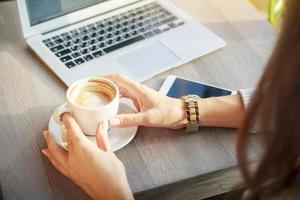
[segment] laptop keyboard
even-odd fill
[[[134,43],[154,36],[184,24],[184,21],[178,18],[157,3],[151,3],[128,11],[109,18],[92,23],[47,39],[43,40],[43,42],[68,68],[72,68],[119,49]]]

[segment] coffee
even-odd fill
[[[112,101],[115,97],[115,89],[109,84],[105,82],[97,80],[90,80],[89,82],[82,84],[84,85],[79,85],[73,89],[70,95],[72,99],[75,104],[86,108],[98,108],[106,105]]]
[[[75,101],[75,105],[76,104],[80,106],[86,107],[88,108],[99,107],[103,106],[107,104],[111,101],[111,97],[110,99],[105,93],[98,91],[82,91],[78,96]]]

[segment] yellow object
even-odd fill
[[[270,0],[269,5],[269,20],[272,25],[276,26],[279,22],[281,18],[285,5],[285,0]]]
[[[285,6],[285,0],[250,0],[255,6],[258,10],[260,12],[266,17],[273,26],[278,26]]]

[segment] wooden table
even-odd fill
[[[0,4],[0,98],[0,180],[4,199],[90,199],[83,191],[57,172],[41,154],[41,149],[46,145],[40,133],[47,127],[49,118],[54,108],[65,101],[66,86],[29,50],[24,41],[21,31],[15,2],[5,2]],[[137,135],[131,143],[116,153],[126,166],[129,181],[132,189],[137,199],[200,199],[228,191],[240,180],[236,165],[235,146],[235,130],[228,129],[202,128],[199,134],[185,134],[182,130],[176,131],[161,129],[140,127]],[[167,75],[173,74],[233,89],[254,87],[261,74],[265,63],[273,47],[277,32],[258,14],[253,6],[247,0],[173,0],[177,5],[188,12],[227,41],[227,46],[219,51],[210,54],[184,65],[161,74],[143,83],[157,89]],[[259,135],[253,135],[253,145],[250,152],[250,158],[258,159],[260,147],[257,141]]]

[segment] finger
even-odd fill
[[[51,154],[48,149],[43,149],[42,152],[48,159],[51,163],[58,171],[64,175],[64,176],[69,177],[68,171],[54,159],[53,158]]]
[[[111,148],[108,137],[108,127],[109,129],[108,121],[104,121],[100,123],[99,124],[96,134],[96,138],[97,144],[99,148],[105,151],[111,151]]]
[[[110,127],[129,127],[134,126],[145,125],[144,122],[144,114],[140,113],[136,113],[132,114],[121,114],[114,117],[109,120],[109,123]]]
[[[128,78],[127,77],[120,74],[114,74],[105,76],[104,77],[116,83],[120,91],[121,96],[127,97],[130,98],[134,98],[139,91],[140,91],[139,88],[143,86],[141,84],[134,81]]]
[[[75,142],[82,140],[87,140],[87,138],[85,137],[78,124],[74,119],[69,113],[63,113],[62,115],[62,119],[65,127],[66,129],[66,139],[68,144],[72,144]]]
[[[48,148],[48,150],[52,156],[52,159],[54,159],[61,165],[65,167],[67,167],[67,152],[56,143],[53,137],[48,131],[44,131],[43,134],[46,140]]]

